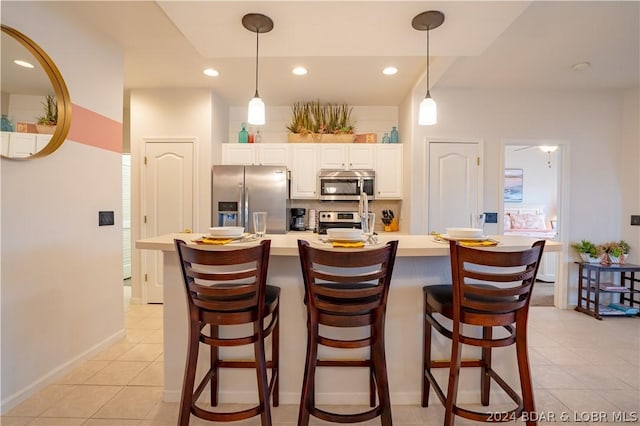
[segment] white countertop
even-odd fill
[[[384,243],[391,240],[399,240],[397,256],[403,257],[426,256],[449,256],[448,243],[435,241],[433,237],[428,235],[413,235],[394,232],[383,232],[378,235],[379,242]],[[318,240],[318,235],[311,232],[290,232],[286,234],[269,234],[265,237],[271,239],[271,255],[280,256],[298,256],[297,239],[303,239],[312,242]],[[200,233],[171,233],[165,235],[137,240],[134,246],[139,249],[170,251],[175,251],[174,239],[180,239],[190,242],[207,234]],[[508,249],[522,249],[530,247],[536,238],[507,235],[497,235],[490,238],[500,241],[498,246],[485,248],[494,250],[503,248]],[[562,243],[558,241],[546,240],[545,252],[558,252],[562,250]],[[224,247],[232,248],[240,245],[215,246],[202,246],[219,248]]]

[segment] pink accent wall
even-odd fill
[[[72,104],[71,121],[71,126],[67,138],[76,142],[115,152],[121,153],[123,144],[123,134],[122,123],[118,122],[75,104]]]

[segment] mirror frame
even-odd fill
[[[42,149],[31,156],[18,158],[2,156],[0,158],[21,161],[45,157],[58,149],[66,139],[71,125],[71,102],[69,93],[63,77],[53,61],[43,49],[36,43],[18,30],[2,24],[1,27],[2,32],[12,37],[24,46],[38,61],[46,73],[53,87],[56,98],[58,110],[58,119],[56,128],[48,144]]]

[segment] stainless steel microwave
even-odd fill
[[[375,199],[375,172],[371,170],[321,170],[319,174],[319,200],[326,200],[338,201],[349,200],[359,200],[361,192],[365,192],[369,200]]]

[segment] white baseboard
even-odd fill
[[[45,387],[59,379],[81,363],[91,358],[121,339],[125,336],[126,331],[123,329],[109,337],[68,361],[51,370],[20,390],[0,401],[0,414],[4,414]]]

